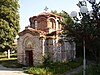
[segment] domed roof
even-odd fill
[[[54,14],[50,12],[44,12],[40,13],[40,14],[36,16],[30,17],[30,19],[33,18],[31,19],[38,18],[41,16],[48,17],[52,17],[57,18],[55,17],[59,18],[63,18],[62,17]]]
[[[41,13],[37,16],[42,15],[55,15],[49,12],[43,12]]]
[[[61,16],[59,16],[50,12],[43,12],[41,13],[37,16],[42,16],[40,15],[45,16],[47,16],[52,17],[50,16],[55,17],[60,17],[61,19]]]

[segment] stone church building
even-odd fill
[[[75,43],[73,42],[69,42],[60,37],[60,35],[62,31],[62,27],[60,23],[59,24],[59,20],[62,21],[63,21],[62,17],[58,16],[48,12],[44,12],[36,16],[34,16],[29,18],[30,24],[30,25],[26,27],[23,31],[19,33],[18,43],[17,50],[18,62],[20,63],[28,66],[33,65],[41,65],[43,63],[43,59],[44,55],[48,54],[50,57],[54,62],[56,61],[60,61],[62,62],[70,59],[74,59],[76,54],[75,47]],[[58,41],[62,39],[62,40],[64,41],[60,42]]]

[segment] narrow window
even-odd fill
[[[50,19],[51,28],[55,29],[55,23],[54,19]]]
[[[37,21],[35,21],[35,29],[37,29]]]

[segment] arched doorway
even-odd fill
[[[24,39],[25,52],[25,64],[28,66],[32,66],[33,64],[33,46],[34,48],[33,44],[33,40],[29,37],[28,37]]]

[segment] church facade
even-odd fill
[[[48,12],[44,12],[36,16],[34,16],[29,18],[30,24],[30,26],[27,26],[23,31],[19,33],[18,43],[17,50],[18,62],[20,63],[28,66],[33,65],[41,65],[43,63],[43,59],[46,54],[47,54],[51,57],[49,58],[52,59],[55,63],[55,61],[59,61],[61,62],[66,61],[70,59],[74,59],[76,54],[75,47],[75,42],[70,42],[66,40],[63,40],[60,36],[62,31],[62,27],[60,23],[59,24],[59,20],[62,21],[63,21],[62,17],[58,16]],[[58,41],[62,39],[62,40],[64,41],[60,42]]]

